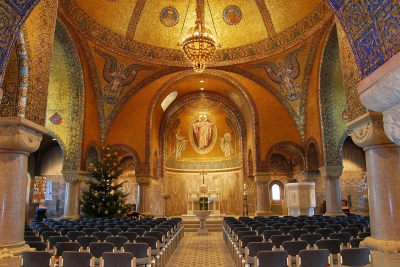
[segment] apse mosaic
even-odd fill
[[[160,20],[163,25],[167,27],[171,27],[176,25],[178,23],[179,19],[179,14],[177,10],[173,7],[165,7],[160,13]]]

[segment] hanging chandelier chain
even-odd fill
[[[219,38],[216,28],[214,21],[213,16],[211,12],[211,8],[208,0],[207,0],[207,4],[209,9],[210,17],[211,15],[211,20],[213,24],[214,30],[216,35],[216,39],[218,42]],[[221,47],[219,41],[217,46],[220,47]]]
[[[191,0],[189,0],[188,3],[188,4],[185,15],[181,30],[181,32],[179,36],[178,43],[177,45],[179,46],[183,45],[180,42],[182,38],[182,35],[183,31],[187,16],[189,7],[190,5]]]

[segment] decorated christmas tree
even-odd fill
[[[102,147],[102,152],[99,158],[89,165],[88,169],[89,173],[85,181],[88,190],[83,191],[81,199],[81,211],[85,217],[94,217],[92,218],[106,217],[110,218],[117,217],[121,217],[132,209],[132,205],[124,203],[128,194],[123,193],[121,190],[124,182],[118,183],[117,180],[122,171],[122,170],[116,160],[116,153],[113,153],[108,146],[103,148]]]

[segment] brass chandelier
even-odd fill
[[[213,57],[216,50],[216,40],[214,36],[210,30],[204,26],[204,0],[196,0],[196,18],[195,26],[189,29],[187,33],[183,36],[182,41],[182,49],[187,60],[193,63],[195,72],[200,73],[205,69],[206,63],[210,61]]]

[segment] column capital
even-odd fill
[[[321,174],[324,178],[339,178],[342,174],[343,166],[327,166],[319,168],[319,170]]]
[[[384,129],[383,116],[381,112],[374,112],[370,111],[365,114],[354,120],[346,125],[350,130],[350,135],[353,141],[356,145],[365,149],[366,148],[372,146],[382,145],[393,144],[391,140],[386,136]]]
[[[266,173],[258,172],[254,174],[254,181],[257,183],[269,183],[271,179],[272,174],[270,173]]]
[[[149,174],[136,174],[136,182],[140,185],[150,185],[151,183],[152,176]]]
[[[69,183],[78,182],[82,182],[85,178],[86,172],[79,170],[62,170],[63,177],[65,182]]]
[[[383,123],[384,121],[384,131],[389,139],[397,145],[400,145],[400,96],[399,92],[400,84],[400,53],[397,53],[396,55],[387,61],[381,66],[358,84],[358,90],[360,94],[360,101],[370,110],[382,112],[384,116]]]
[[[39,147],[40,143],[42,139],[42,134],[47,133],[47,129],[22,117],[0,117],[0,150],[14,150],[23,152],[32,153],[36,151]]]

